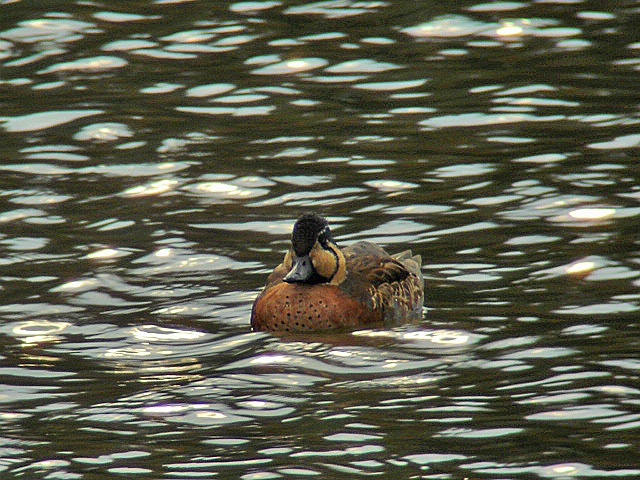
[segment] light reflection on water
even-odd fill
[[[415,8],[414,2],[239,2],[159,1],[134,7],[69,4],[51,12],[24,0],[0,5],[0,87],[2,91],[0,211],[1,319],[0,405],[1,472],[27,478],[91,478],[97,471],[128,477],[224,477],[251,480],[309,475],[342,478],[369,475],[396,477],[579,478],[637,478],[638,412],[637,318],[639,309],[637,134],[637,65],[633,7],[624,2],[607,3],[607,12],[584,2],[491,2]],[[410,248],[422,255],[427,283],[425,318],[421,324],[323,335],[285,336],[249,332],[248,321],[253,299],[286,249],[293,219],[308,209],[326,214],[341,245],[368,238],[394,251]]]

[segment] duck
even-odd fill
[[[291,245],[283,260],[268,277],[264,288],[254,301],[251,314],[251,326],[254,331],[285,332],[297,333],[330,330],[350,330],[377,325],[397,325],[406,321],[417,321],[422,319],[424,295],[424,279],[421,272],[422,260],[420,255],[413,255],[410,249],[391,256],[381,247],[371,242],[361,241],[343,248],[339,247],[333,237],[328,221],[318,214],[310,213],[299,217],[292,228]]]

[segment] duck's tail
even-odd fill
[[[410,261],[415,262],[418,268],[422,267],[422,260],[421,255],[413,255],[412,250],[405,250],[392,256],[396,259],[401,262]]]

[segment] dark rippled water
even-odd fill
[[[215,2],[170,0],[115,2],[64,2],[0,0],[0,477],[25,479],[182,478],[276,479],[281,478],[640,478],[640,247],[639,5],[630,1],[539,0],[522,2],[304,1]],[[250,332],[250,305],[285,250],[294,218],[308,210],[329,217],[339,243],[371,239],[394,251],[410,248],[424,257],[427,286],[425,320],[419,325],[341,334],[286,337]]]

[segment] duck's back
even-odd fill
[[[424,281],[421,269],[422,261],[419,255],[414,256],[410,250],[391,255],[379,246],[370,242],[362,241],[347,247],[343,251],[347,262],[348,280],[341,285],[343,289],[366,304],[372,310],[381,312],[381,320],[388,324],[396,323],[403,320],[418,319],[422,317],[424,286]]]

